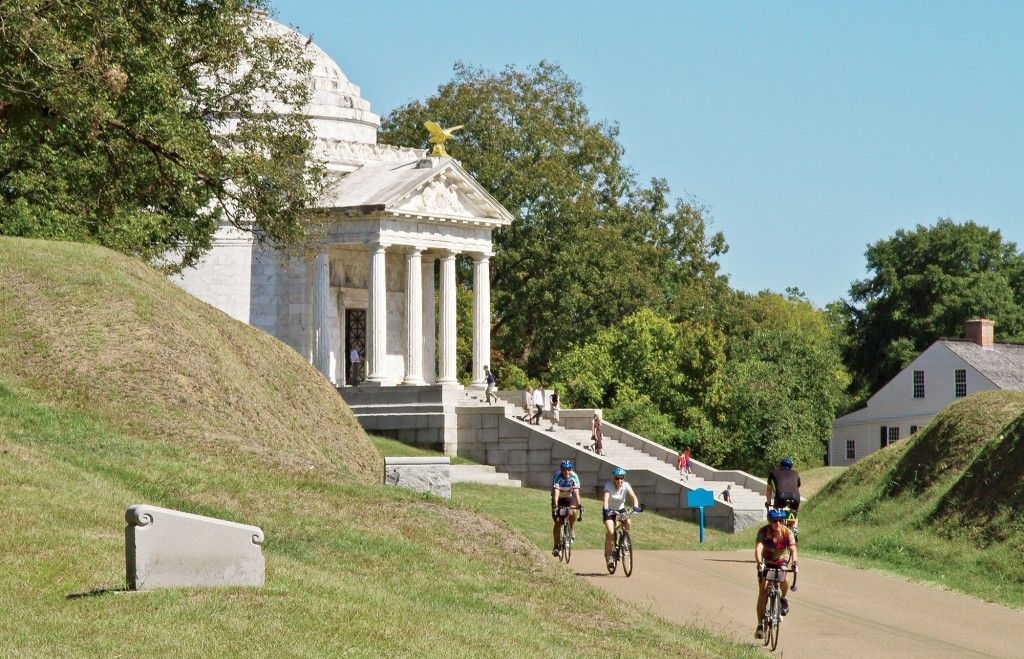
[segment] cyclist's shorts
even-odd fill
[[[556,507],[552,514],[553,519],[559,519],[559,514],[560,509],[564,508],[567,516],[569,512],[569,508],[573,503],[573,499],[570,497],[560,497],[557,501]]]
[[[797,512],[800,504],[800,500],[788,497],[779,497],[775,497],[773,508],[781,509],[787,506],[795,513]]]
[[[763,575],[763,578],[767,581],[771,581],[780,582],[786,580],[786,564],[780,565],[766,565]]]
[[[606,521],[610,520],[615,521],[619,513],[624,511],[620,510],[618,511],[613,510],[603,514],[603,520]]]

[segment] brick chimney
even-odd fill
[[[994,321],[987,319],[971,319],[966,321],[965,326],[965,333],[967,340],[971,341],[986,349],[992,349],[994,342]]]

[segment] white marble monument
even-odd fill
[[[304,111],[316,133],[316,155],[326,163],[330,185],[311,213],[329,218],[329,230],[311,258],[283,260],[279,253],[254,244],[251,235],[228,226],[220,230],[213,248],[199,264],[174,279],[184,289],[238,319],[273,334],[311,361],[331,382],[343,387],[357,377],[360,385],[456,385],[456,258],[470,258],[473,264],[473,384],[482,386],[490,352],[490,281],[491,231],[512,222],[512,216],[451,157],[428,157],[426,151],[376,144],[380,120],[335,62],[317,46],[309,44],[315,67],[308,81],[313,97]],[[305,37],[269,21],[266,28],[307,41]],[[435,262],[439,262],[439,281],[435,281]],[[360,361],[352,364],[353,349]]]
[[[264,586],[265,562],[262,552],[263,531],[257,527],[149,505],[133,505],[125,512],[126,574],[128,589],[145,590],[170,587]]]

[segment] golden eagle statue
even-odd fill
[[[464,127],[460,125],[445,129],[435,122],[431,121],[424,122],[424,127],[429,131],[430,135],[428,142],[433,145],[431,156],[438,157],[450,157],[444,147],[444,142],[454,137],[454,132]]]

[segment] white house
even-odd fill
[[[1024,390],[1024,345],[993,343],[994,322],[990,320],[977,319],[966,321],[966,340],[937,340],[873,395],[869,398],[865,407],[839,418],[834,422],[828,457],[830,465],[849,465],[877,450],[911,434],[928,424],[937,413],[954,401],[975,392],[994,389],[1009,390]]]
[[[331,184],[310,213],[330,220],[326,235],[305,258],[290,258],[254,242],[252,235],[226,225],[218,231],[212,248],[199,264],[174,278],[181,287],[233,317],[268,332],[294,348],[336,385],[434,385],[456,389],[456,258],[473,260],[473,383],[481,388],[490,354],[490,290],[489,259],[492,254],[491,231],[513,222],[510,214],[452,158],[430,156],[425,151],[376,143],[380,119],[338,65],[308,38],[267,19],[263,29],[306,43],[314,65],[307,82],[312,94],[309,105],[301,110],[315,131],[315,154],[324,164]]]

